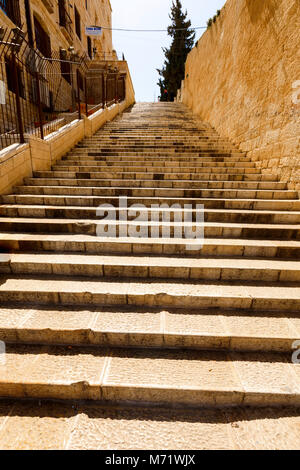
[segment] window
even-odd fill
[[[66,59],[65,55],[63,53],[61,49],[60,51],[60,60],[64,61],[62,62],[60,62],[61,73],[63,78],[70,84],[71,84],[71,65],[70,63],[65,61]]]
[[[49,58],[51,57],[51,43],[49,35],[47,34],[35,16],[34,18],[35,38],[36,42],[36,46],[38,50],[42,53],[44,57]]]
[[[0,7],[11,20],[11,21],[19,27],[23,26],[22,25],[20,11],[20,7],[19,0],[0,0]]]
[[[14,78],[14,72],[12,59],[9,57],[5,57],[5,66],[6,70],[7,84],[8,90],[14,93],[16,93],[16,84]],[[17,65],[17,74],[19,89],[20,98],[21,97],[26,100],[25,86],[24,81],[24,75],[22,70],[20,66]]]
[[[81,40],[81,20],[80,15],[76,7],[75,8],[75,27],[76,33],[79,39]]]
[[[59,14],[59,25],[63,27],[66,27],[67,25],[67,18],[65,4],[65,0],[58,0]]]
[[[66,0],[58,0],[59,16],[59,25],[64,28],[71,37],[73,36],[72,21],[67,9],[67,5]]]
[[[92,49],[92,41],[90,37],[88,35],[87,40],[87,44],[88,54],[91,59],[92,59],[92,54],[93,56]]]

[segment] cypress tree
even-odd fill
[[[183,12],[182,5],[180,0],[175,0],[172,2],[170,18],[172,23],[168,28],[168,35],[172,37],[172,40],[170,48],[162,48],[166,58],[162,69],[157,69],[160,76],[158,83],[160,90],[160,101],[173,101],[177,94],[177,90],[181,87],[181,82],[184,78],[185,72],[185,64],[187,56],[193,47],[195,38],[195,32],[191,27],[191,21],[187,19],[187,11]]]

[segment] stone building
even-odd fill
[[[7,43],[8,34],[17,27],[24,32],[25,40],[17,56],[18,63],[17,67],[18,81],[15,74],[12,62],[12,52],[8,46],[0,45],[0,83],[4,97],[0,103],[0,148],[8,145],[7,136],[13,133],[18,137],[20,125],[16,121],[16,110],[15,97],[17,80],[23,110],[22,117],[25,134],[32,134],[41,124],[56,120],[60,115],[78,110],[78,100],[88,102],[93,106],[101,103],[110,101],[124,95],[124,68],[128,67],[123,61],[119,61],[112,45],[111,16],[112,11],[110,0],[0,0],[0,27]],[[95,35],[91,27],[102,27],[101,35]],[[41,101],[43,115],[41,120],[38,108],[38,100]],[[36,72],[39,72],[39,84],[36,83]],[[91,69],[91,74],[86,72]]]
[[[101,26],[104,28],[111,28],[111,10],[110,0],[0,0],[0,25],[6,27],[12,27],[17,26],[22,28],[27,34],[29,43],[40,51],[44,56],[48,56],[50,50],[56,51],[73,47],[79,55],[86,53],[91,59],[96,52],[98,55],[113,54],[112,43],[112,34],[110,29],[104,29],[100,37],[87,36],[85,30],[86,26]]]

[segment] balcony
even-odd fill
[[[22,26],[21,19],[20,9],[19,0],[0,0],[0,8],[10,19],[16,26],[20,27]]]

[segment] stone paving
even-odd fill
[[[195,119],[182,105],[157,103],[137,105],[94,135],[80,143],[49,171],[36,172],[10,195],[1,196],[0,215],[1,283],[0,338],[6,345],[5,363],[0,366],[0,448],[115,449],[285,449],[300,447],[300,365],[292,361],[293,345],[300,337],[300,200],[296,191],[292,191],[273,174],[262,174],[249,157],[217,134],[208,124]],[[183,204],[189,204],[187,228],[195,225],[198,204],[202,206],[204,240],[185,239],[179,236],[178,215]],[[115,218],[104,212],[99,216],[99,208],[103,203],[117,207]],[[136,214],[130,211],[131,204],[144,204]],[[128,207],[119,206],[119,198],[127,196]],[[147,217],[137,222],[134,218],[140,213]],[[114,233],[104,234],[108,225]],[[173,204],[179,205],[175,211],[168,208]]]

